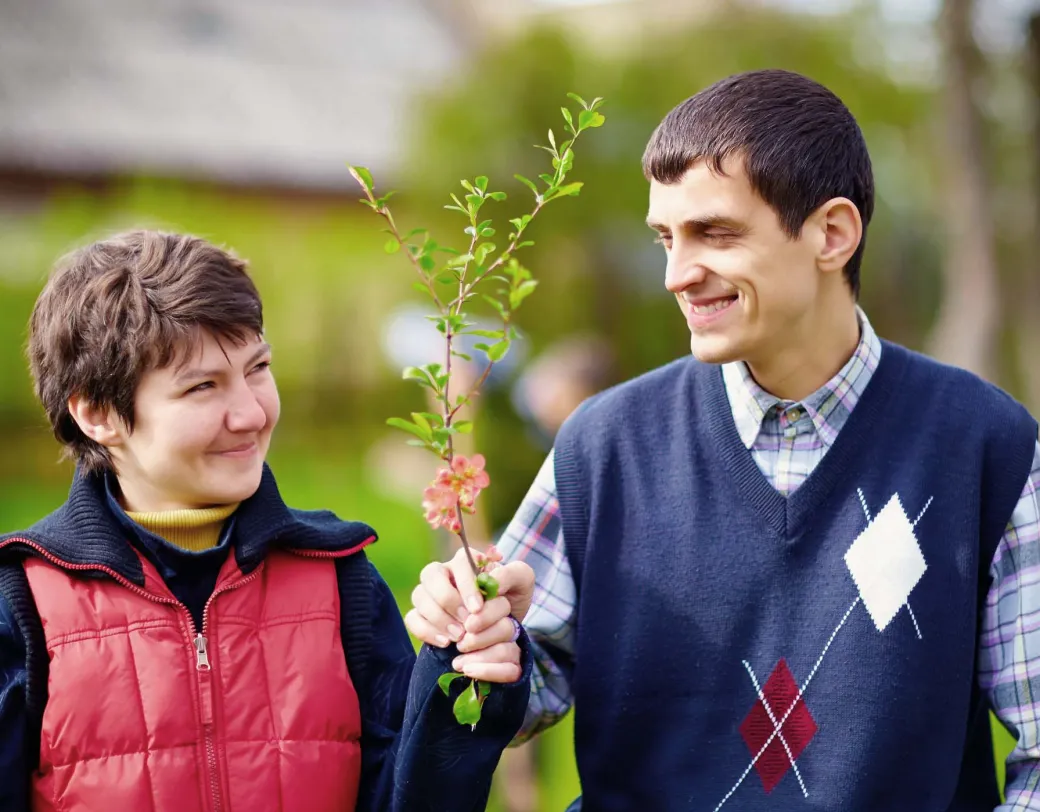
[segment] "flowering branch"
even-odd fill
[[[437,314],[428,317],[445,339],[444,362],[405,368],[403,376],[430,390],[441,413],[413,412],[409,418],[391,417],[387,423],[412,435],[408,443],[431,450],[444,463],[423,493],[422,505],[427,522],[435,529],[442,527],[458,535],[481,592],[490,599],[497,594],[498,584],[487,571],[492,559],[472,551],[462,514],[474,514],[476,498],[490,483],[482,454],[467,456],[455,453],[454,436],[473,432],[473,422],[457,419],[460,411],[478,396],[494,365],[504,359],[518,333],[512,323],[514,313],[535,289],[538,283],[513,255],[534,242],[522,238],[529,225],[551,201],[580,194],[582,182],[564,182],[574,163],[574,143],[585,130],[600,127],[606,119],[598,110],[603,99],[586,102],[574,93],[567,95],[581,106],[576,116],[566,107],[561,108],[567,138],[558,145],[553,130],[548,131],[549,146],[539,146],[551,155],[553,172],[540,174],[541,185],[521,175],[514,176],[535,195],[531,211],[511,220],[506,248],[498,254],[496,245],[488,240],[497,233],[490,219],[481,219],[480,210],[489,201],[504,202],[506,193],[488,190],[487,176],[462,181],[463,199],[452,193],[446,209],[465,215],[468,223],[464,230],[469,244],[465,253],[437,244],[423,227],[401,234],[387,203],[393,191],[377,197],[371,173],[363,167],[351,166],[349,170],[364,192],[362,202],[385,220],[390,238],[384,247],[389,254],[403,251],[420,278],[412,287],[431,298]],[[460,336],[472,336],[485,340],[472,346],[487,357],[482,372],[467,392],[453,396],[451,388],[454,359],[472,362],[472,358],[457,348]],[[476,682],[458,698],[455,709],[458,720],[475,725],[488,690],[485,684]],[[477,296],[494,310],[501,322],[501,329],[478,329],[465,312]],[[497,283],[491,295],[483,292],[488,283]],[[451,679],[441,685],[447,694]]]

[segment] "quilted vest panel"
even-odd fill
[[[248,575],[243,575],[230,555],[207,607],[201,635],[147,560],[142,559],[146,580],[143,589],[121,578],[82,578],[56,561],[26,559],[25,568],[42,621],[50,659],[49,698],[44,712],[39,770],[34,777],[34,810],[133,810],[137,812],[233,812],[249,810],[354,810],[360,775],[360,715],[357,696],[347,670],[340,632],[339,596],[334,561],[321,555],[277,551]]]

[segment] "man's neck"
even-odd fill
[[[844,306],[838,305],[821,307],[816,314],[795,327],[790,335],[778,340],[768,358],[747,361],[749,369],[757,384],[769,393],[784,400],[800,401],[819,389],[836,375],[854,354],[860,340],[861,330],[855,305],[848,301]]]

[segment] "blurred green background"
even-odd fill
[[[579,141],[573,179],[586,182],[581,197],[554,203],[529,230],[537,244],[524,259],[542,284],[518,319],[526,337],[512,367],[481,400],[475,444],[487,457],[493,485],[484,496],[482,517],[490,533],[508,522],[549,447],[515,397],[518,375],[542,352],[574,334],[600,336],[612,349],[611,381],[626,378],[688,352],[687,328],[663,288],[663,257],[643,224],[647,190],[638,161],[651,130],[672,106],[718,78],[755,67],[782,67],[807,73],[837,91],[860,121],[873,156],[879,196],[863,276],[862,303],[881,335],[976,368],[1034,407],[1038,406],[1036,255],[1036,98],[1028,10],[1004,5],[818,2],[792,12],[792,4],[661,2],[581,4],[455,4],[455,14],[435,16],[428,3],[392,3],[397,19],[364,4],[344,49],[385,46],[342,75],[345,91],[304,98],[302,120],[268,154],[295,157],[274,173],[231,89],[212,112],[215,133],[238,130],[254,152],[238,151],[234,137],[207,163],[179,159],[172,127],[154,134],[120,119],[86,147],[55,135],[75,100],[41,87],[33,97],[32,60],[61,44],[29,11],[0,8],[0,27],[19,40],[24,59],[5,68],[29,87],[23,116],[0,94],[0,112],[13,124],[0,135],[0,420],[5,436],[0,469],[0,533],[30,523],[62,502],[70,476],[34,402],[23,354],[28,315],[54,258],[83,242],[128,227],[151,226],[188,231],[229,246],[248,259],[263,294],[284,411],[270,457],[288,500],[303,508],[325,507],[374,525],[382,538],[371,554],[404,606],[422,566],[445,550],[420,517],[420,493],[434,462],[408,452],[383,421],[422,406],[421,392],[400,380],[389,322],[397,307],[418,300],[404,259],[384,254],[380,222],[357,202],[345,164],[368,164],[381,188],[398,188],[395,213],[402,227],[430,226],[441,244],[463,247],[462,223],[441,208],[462,177],[490,174],[492,187],[510,193],[495,224],[524,212],[528,193],[511,175],[545,172],[544,154],[532,148],[562,123],[558,111],[567,91],[606,98],[607,125]],[[518,760],[513,779],[502,779],[495,810],[562,809],[578,794],[569,719],[539,741],[532,778]],[[201,47],[236,36],[234,2],[208,2]],[[285,49],[262,67],[288,77],[312,34],[292,28]],[[434,80],[411,86],[426,47],[441,55]],[[321,114],[332,144],[308,142],[307,109]],[[292,115],[254,104],[276,126]],[[210,135],[201,129],[189,134],[203,155]],[[394,86],[377,81],[407,58]],[[95,4],[97,13],[127,11],[119,2]],[[249,62],[230,47],[221,58]],[[966,351],[944,335],[969,338]],[[345,92],[365,80],[365,96]],[[983,257],[964,272],[963,257]],[[144,100],[124,106],[143,115]],[[156,94],[174,92],[156,79]]]

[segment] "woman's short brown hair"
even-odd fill
[[[83,247],[59,260],[35,306],[30,323],[28,354],[36,394],[47,414],[55,436],[85,472],[112,469],[109,451],[86,436],[73,420],[68,407],[69,399],[77,394],[95,406],[112,408],[129,429],[133,429],[135,394],[144,372],[166,367],[194,348],[203,331],[239,344],[263,332],[261,297],[247,272],[247,263],[230,252],[194,236],[141,230],[125,233]]]

